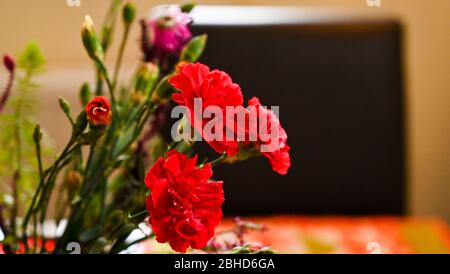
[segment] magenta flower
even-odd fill
[[[9,78],[6,86],[0,98],[0,113],[3,112],[5,106],[10,96],[12,89],[14,81],[16,64],[14,58],[9,55],[5,54],[3,57],[3,63],[6,69],[8,70],[9,74]]]
[[[146,61],[165,61],[165,59],[171,56],[179,56],[182,49],[192,37],[192,34],[189,28],[189,26],[192,21],[191,17],[187,13],[183,13],[178,6],[171,5],[163,8],[153,15],[147,22],[143,22],[143,47]]]
[[[14,60],[13,57],[7,54],[5,54],[3,58],[4,65],[7,70],[11,73],[13,73],[15,70],[16,65]]]

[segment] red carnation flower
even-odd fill
[[[85,112],[86,112],[89,123],[94,126],[106,126],[110,124],[112,120],[112,112],[110,108],[110,104],[109,99],[103,96],[97,96],[89,101],[85,108]]]
[[[286,175],[291,165],[290,156],[289,152],[290,148],[287,144],[287,134],[281,125],[280,121],[273,111],[267,109],[261,106],[260,100],[256,97],[253,97],[248,103],[250,107],[255,107],[258,112],[258,120],[261,120],[261,115],[265,116],[267,123],[267,132],[258,132],[256,144],[260,147],[262,145],[268,146],[267,147],[266,151],[261,151],[261,154],[268,158],[272,167],[274,171],[282,175]],[[274,140],[272,135],[271,128],[278,128],[277,136],[277,140]]]
[[[178,252],[185,252],[189,246],[196,249],[202,249],[214,235],[215,228],[221,220],[222,216],[221,204],[225,201],[221,182],[208,182],[212,175],[212,168],[210,164],[205,164],[202,168],[197,167],[197,157],[189,158],[173,149],[167,155],[166,159],[160,158],[147,173],[145,180],[146,186],[151,190],[151,194],[147,197],[146,206],[150,214],[149,221],[156,236],[156,240],[161,243],[169,242],[172,249]]]
[[[190,113],[191,124],[194,120],[194,128],[198,130],[206,141],[219,153],[225,152],[231,156],[236,154],[239,150],[237,141],[226,141],[226,129],[224,124],[222,141],[215,140],[211,140],[210,136],[206,136],[202,126],[213,118],[199,120],[194,113],[194,99],[198,98],[202,99],[202,112],[209,106],[214,106],[219,107],[222,111],[222,118],[226,117],[226,106],[241,106],[243,102],[243,97],[239,85],[235,84],[227,73],[217,70],[210,71],[209,67],[200,63],[193,63],[180,66],[177,71],[176,75],[170,78],[169,83],[181,92],[172,95],[172,99],[180,105],[187,107]],[[234,133],[234,127],[232,130]]]

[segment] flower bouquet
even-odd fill
[[[264,107],[256,97],[251,98],[245,108],[241,89],[226,72],[211,69],[198,61],[206,46],[207,35],[193,36],[190,30],[192,4],[162,7],[149,18],[140,20],[142,58],[128,84],[118,82],[123,54],[127,44],[129,31],[136,19],[136,9],[134,4],[113,0],[99,36],[90,16],[86,16],[81,35],[87,53],[94,64],[97,81],[94,85],[87,83],[80,88],[80,99],[83,110],[74,117],[67,101],[60,97],[59,104],[73,132],[63,151],[51,161],[46,153],[45,133],[34,121],[32,114],[23,115],[28,90],[36,88],[33,78],[44,62],[37,45],[31,44],[17,61],[5,54],[4,63],[11,77],[0,99],[0,116],[8,115],[20,125],[22,119],[27,126],[11,126],[14,138],[9,141],[16,144],[10,151],[12,176],[4,182],[12,182],[9,198],[0,200],[0,227],[3,234],[2,248],[4,253],[70,253],[74,248],[83,253],[119,253],[140,242],[155,237],[157,242],[166,243],[176,252],[187,252],[188,248],[202,252],[222,252],[245,253],[271,252],[270,248],[245,242],[242,235],[249,229],[263,229],[263,226],[236,219],[236,229],[230,231],[237,237],[234,243],[220,241],[216,228],[223,218],[221,207],[224,202],[223,182],[213,180],[213,168],[220,168],[220,164],[232,164],[244,161],[252,157],[265,156],[275,172],[285,175],[291,165],[286,133],[281,126],[275,110]],[[115,66],[111,72],[105,65],[105,57],[111,44],[115,21],[120,15],[124,30]],[[199,141],[206,142],[218,155],[211,160],[195,154],[195,144]],[[180,118],[171,128],[171,140],[164,137],[163,129],[170,111],[172,118]],[[52,238],[44,234],[46,219],[54,220],[59,233]],[[147,223],[150,229],[137,238],[130,237],[135,230],[142,230],[142,223]],[[48,210],[51,199],[56,201],[56,210],[50,217]],[[14,101],[12,97],[16,90],[21,91]],[[28,192],[30,199],[20,198]]]

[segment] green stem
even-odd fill
[[[123,249],[126,250],[132,246],[139,243],[144,241],[155,237],[156,236],[152,231],[150,234],[134,241],[126,245],[125,245]]]
[[[16,151],[16,161],[17,166],[14,172],[13,181],[13,196],[14,202],[12,207],[11,220],[11,227],[12,233],[16,238],[16,220],[18,213],[18,202],[19,185],[22,175],[22,138],[21,131],[22,112],[23,98],[28,91],[28,87],[30,86],[30,82],[32,74],[30,70],[27,70],[24,79],[24,87],[18,100],[17,107],[16,105],[14,116],[16,118],[14,126],[14,133],[15,141],[17,146],[15,151]]]
[[[123,58],[124,53],[129,35],[131,25],[127,24],[125,27],[125,30],[122,39],[115,67],[114,72],[113,80],[112,82],[113,90],[115,90],[117,83],[120,70]]]
[[[226,152],[225,154],[224,152],[221,156],[214,160],[208,163],[211,164],[212,167],[214,167],[218,165],[223,162],[223,161],[227,156]]]
[[[42,153],[41,146],[39,140],[35,140],[35,146],[37,158],[38,165],[38,169],[40,178],[40,180],[43,180],[44,178],[43,166],[42,161]]]
[[[113,32],[117,16],[118,7],[121,1],[113,0],[103,21],[102,26],[102,46],[104,50],[105,58],[108,51],[110,44],[110,39]],[[103,94],[103,82],[101,69],[97,68],[96,76],[96,95],[99,96]],[[103,35],[108,35],[108,37],[104,37]],[[107,29],[111,29],[108,32]]]
[[[33,252],[34,254],[37,250],[37,242],[38,238],[37,231],[37,216],[35,215],[33,215]]]
[[[85,168],[85,175],[88,176],[88,171],[91,170],[92,160],[93,162],[94,154],[95,150],[96,142],[90,145],[90,149],[88,157]]]
[[[123,222],[115,228],[110,232],[106,238],[109,239],[111,239],[120,229],[126,225],[126,224],[127,223]]]
[[[101,71],[102,74],[106,81],[111,99],[112,102],[113,114],[117,117],[115,118],[120,120],[120,116],[118,110],[114,93],[114,88],[110,78],[107,70],[104,64],[101,60],[98,60],[97,62]]]
[[[36,193],[40,193],[40,192],[42,188],[42,183],[40,183],[44,181],[44,174],[42,160],[42,154],[40,142],[39,140],[35,140],[35,144],[39,173],[40,179],[38,187]],[[37,216],[33,214],[33,252],[36,252],[37,248]],[[36,196],[34,196],[32,206],[34,206]]]
[[[43,172],[38,188],[34,195],[30,206],[25,216],[22,226],[22,239],[24,243],[27,252],[29,248],[27,241],[27,230],[29,221],[32,214],[35,216],[41,207],[45,206],[46,193],[48,193],[48,189],[51,185],[51,180],[56,170],[59,170],[63,167],[59,167],[59,165],[68,155],[74,151],[73,149],[70,149],[74,143],[74,138],[71,139],[64,150],[55,162],[47,171]],[[47,176],[49,176],[47,182],[46,181]]]
[[[47,212],[52,193],[55,185],[57,176],[64,166],[69,163],[64,160],[68,157],[75,151],[79,148],[76,146],[70,149],[62,153],[66,156],[60,158],[62,159],[56,163],[55,167],[49,177],[48,181],[45,186],[42,195],[43,201],[44,202],[40,203],[41,207],[41,217],[40,221],[43,226],[46,219]],[[46,238],[42,234],[42,245],[41,252],[42,254],[45,250]],[[61,161],[63,163],[60,165]]]
[[[101,70],[98,67],[96,73],[97,77],[96,81],[96,94],[97,96],[101,96],[103,93],[103,82]]]
[[[100,223],[103,225],[105,223],[106,213],[106,207],[107,183],[106,179],[105,179],[101,181],[100,190],[101,207],[100,210]]]
[[[5,222],[3,215],[3,211],[4,207],[1,203],[0,206],[0,227],[1,231],[5,234],[3,235],[8,235],[9,233],[8,229]]]
[[[133,215],[131,215],[127,218],[130,220],[135,219],[142,216],[148,216],[148,212],[149,211],[145,210],[143,211],[142,211]]]
[[[77,226],[81,221],[83,214],[87,207],[87,205],[92,197],[95,190],[98,189],[98,185],[101,180],[107,181],[108,177],[109,176],[104,174],[111,174],[117,164],[114,162],[109,162],[108,159],[112,150],[111,144],[116,141],[114,137],[115,135],[117,124],[112,123],[109,128],[102,145],[102,150],[99,152],[98,157],[95,157],[95,164],[88,165],[89,169],[85,171],[86,176],[83,185],[83,190],[80,199],[84,202],[75,205],[69,217],[69,222],[64,233],[57,243],[55,250],[56,253],[63,252],[64,245],[75,235]],[[138,136],[144,126],[146,121],[154,111],[156,107],[149,106],[139,114],[139,116],[136,120],[136,128],[133,137],[133,141],[127,143],[121,151],[119,155],[128,148]],[[111,158],[115,161],[114,157]]]

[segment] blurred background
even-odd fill
[[[446,0],[423,1],[419,0],[382,0],[380,7],[368,7],[366,0],[324,0],[270,1],[266,0],[212,1],[204,1],[198,0],[197,4],[220,5],[275,5],[309,7],[318,7],[326,9],[351,9],[357,13],[371,15],[387,15],[399,19],[404,29],[404,48],[403,55],[404,81],[406,96],[406,128],[407,212],[420,216],[438,215],[450,222],[450,206],[449,202],[450,188],[450,82],[448,75],[450,68],[450,37],[448,33],[450,26],[450,18],[448,14],[450,7],[450,1]],[[30,39],[37,41],[41,47],[47,59],[47,73],[39,79],[44,88],[40,94],[41,102],[40,120],[42,127],[46,128],[59,149],[69,135],[69,128],[63,115],[54,115],[60,111],[57,102],[58,96],[63,96],[78,106],[77,96],[80,85],[87,79],[94,80],[89,60],[84,51],[80,39],[80,28],[85,14],[90,14],[98,25],[102,21],[109,1],[99,0],[81,0],[81,7],[69,7],[64,0],[42,0],[38,1],[18,0],[0,0],[0,53],[9,52],[15,54],[22,49]],[[131,72],[140,57],[139,48],[130,44],[127,49],[125,57],[124,70]],[[149,9],[156,4],[166,4],[168,1],[134,0],[139,8],[140,16],[144,16]],[[138,43],[139,29],[136,24],[130,37]],[[4,83],[6,73],[0,69],[0,83]],[[117,49],[117,42],[113,52]]]

